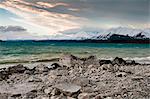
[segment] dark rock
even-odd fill
[[[58,88],[54,88],[51,92],[52,97],[53,96],[58,95],[62,94],[61,93]]]
[[[25,70],[27,70],[27,67],[25,67],[21,64],[19,64],[19,65],[11,67],[8,68],[7,71],[12,74],[15,73],[24,73]]]
[[[10,73],[6,71],[0,71],[0,81],[5,80],[7,80],[9,77]]]
[[[112,64],[122,65],[126,65],[126,61],[121,58],[117,57],[112,61]]]
[[[10,96],[14,98],[21,97],[21,94],[13,94],[14,95]]]
[[[141,64],[137,63],[133,60],[126,60],[126,65],[139,65]]]
[[[60,67],[61,67],[58,63],[54,63],[51,65],[51,69],[56,69]]]
[[[99,63],[100,65],[107,64],[111,64],[113,63],[109,60],[100,60]]]
[[[25,95],[24,99],[33,99],[37,97],[37,92],[38,91],[34,90],[29,92]]]

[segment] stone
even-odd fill
[[[54,63],[52,64],[50,69],[57,69],[58,67],[62,67],[57,63]]]
[[[0,81],[5,80],[7,80],[9,77],[10,73],[6,71],[0,71]]]
[[[38,77],[31,76],[28,80],[28,82],[42,82],[42,79],[40,78],[36,78]]]
[[[75,77],[72,81],[72,83],[83,87],[89,84],[90,82],[90,80],[86,78],[82,77]]]
[[[137,63],[133,60],[126,60],[126,65],[139,65],[139,63]]]
[[[123,65],[127,64],[126,63],[126,61],[121,58],[117,57],[112,61],[112,64]]]
[[[50,95],[53,89],[52,87],[49,87],[44,89],[44,94],[45,92],[48,96],[49,93]]]
[[[100,66],[104,64],[111,64],[113,63],[109,60],[100,60],[99,62]]]
[[[41,64],[33,68],[35,74],[46,72],[50,71],[49,70],[49,68],[43,64]]]
[[[52,97],[53,96],[60,95],[61,94],[59,90],[56,88],[54,88],[51,92]]]
[[[66,83],[62,83],[55,86],[55,88],[59,90],[61,92],[67,96],[70,96],[74,94],[79,92],[81,88],[82,87],[74,84]]]
[[[117,72],[116,75],[118,77],[126,77],[127,75],[127,73],[123,72]]]
[[[25,67],[21,64],[19,64],[19,65],[11,67],[8,68],[7,71],[12,74],[13,73],[24,73],[25,70],[27,70],[27,67]]]
[[[78,99],[90,99],[89,93],[82,93],[78,95]]]

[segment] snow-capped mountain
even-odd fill
[[[119,27],[117,28],[113,28],[103,31],[105,32],[100,33],[100,35],[99,36],[95,36],[90,39],[94,39],[101,40],[106,40],[110,37],[115,34],[121,35],[134,37],[141,38],[150,38],[150,29],[135,29],[123,27]]]
[[[79,29],[66,31],[59,34],[55,35],[52,37],[51,38],[51,39],[66,40],[82,40],[87,39],[102,40],[106,40],[112,36],[114,34],[122,35],[127,36],[141,38],[141,37],[144,38],[150,38],[150,28],[144,29],[136,29],[124,27],[120,27],[116,28],[113,28],[105,30],[101,29]]]

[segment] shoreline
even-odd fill
[[[121,58],[117,57],[112,60],[102,60],[98,59],[94,56],[85,57],[81,58],[73,55],[67,54],[62,56],[58,61],[54,60],[50,62],[46,61],[42,62],[41,61],[33,63],[25,64],[14,64],[10,66],[6,67],[0,69],[0,99],[9,99],[7,98],[16,99],[123,99],[125,98],[132,99],[136,98],[139,99],[143,98],[146,99],[150,98],[149,84],[150,76],[150,65],[148,64],[143,65],[138,63],[133,60],[125,60]]]

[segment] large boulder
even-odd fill
[[[74,84],[66,83],[63,83],[53,86],[60,91],[62,93],[67,96],[71,96],[75,94],[78,94],[79,90],[80,92],[81,86],[76,85]]]

